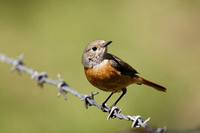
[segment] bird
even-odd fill
[[[103,91],[110,92],[112,92],[111,93],[107,99],[102,103],[102,110],[104,111],[106,107],[107,102],[114,93],[123,91],[122,92],[120,96],[114,103],[110,108],[111,108],[116,105],[125,94],[126,94],[127,90],[127,86],[134,84],[142,85],[143,84],[154,88],[159,91],[166,92],[166,88],[162,86],[145,79],[137,75],[140,74],[132,67],[127,63],[121,59],[114,55],[107,52],[108,46],[113,42],[111,41],[106,42],[103,40],[94,40],[87,45],[83,53],[81,62],[84,68],[84,70],[87,80],[95,87]]]

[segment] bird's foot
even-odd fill
[[[101,107],[101,110],[104,112],[109,112],[110,110],[108,106],[107,107],[106,103],[103,103]]]

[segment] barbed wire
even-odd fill
[[[9,58],[5,55],[0,53],[0,61],[7,63],[11,65],[12,65],[12,71],[16,71],[20,74],[22,72],[24,72],[30,75],[32,79],[35,79],[41,87],[42,87],[44,83],[47,83],[58,87],[58,91],[59,89],[58,96],[63,95],[64,99],[67,99],[66,94],[67,92],[72,94],[72,95],[76,96],[81,99],[85,103],[85,107],[88,108],[88,106],[95,106],[99,108],[100,110],[102,107],[102,105],[95,102],[94,97],[94,96],[98,94],[98,92],[93,93],[93,91],[90,95],[80,94],[75,90],[71,89],[69,85],[62,79],[60,75],[58,75],[58,80],[54,80],[48,77],[48,74],[45,72],[38,73],[38,72],[30,68],[26,67],[22,60],[23,60],[24,56],[24,54],[22,54],[18,57],[16,59],[10,58]],[[121,109],[115,106],[110,109],[106,104],[106,107],[103,111],[109,113],[107,120],[116,118],[123,119],[128,121],[132,121],[132,127],[138,128],[141,127],[146,128],[149,132],[154,133],[165,133],[166,131],[166,127],[162,128],[157,128],[159,129],[155,130],[150,126],[147,125],[147,122],[151,119],[149,118],[144,121],[140,115],[134,116],[126,115],[128,116],[126,116],[121,113]]]

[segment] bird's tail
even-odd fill
[[[166,92],[166,88],[162,86],[147,80],[141,77],[137,76],[137,78],[139,82],[136,84],[144,84],[148,86],[152,87],[158,90],[159,91],[161,91]]]

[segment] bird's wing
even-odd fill
[[[106,58],[110,60],[111,66],[121,73],[121,74],[126,75],[134,75],[138,73],[137,71],[128,64],[119,58],[111,54],[108,54],[108,56]]]

